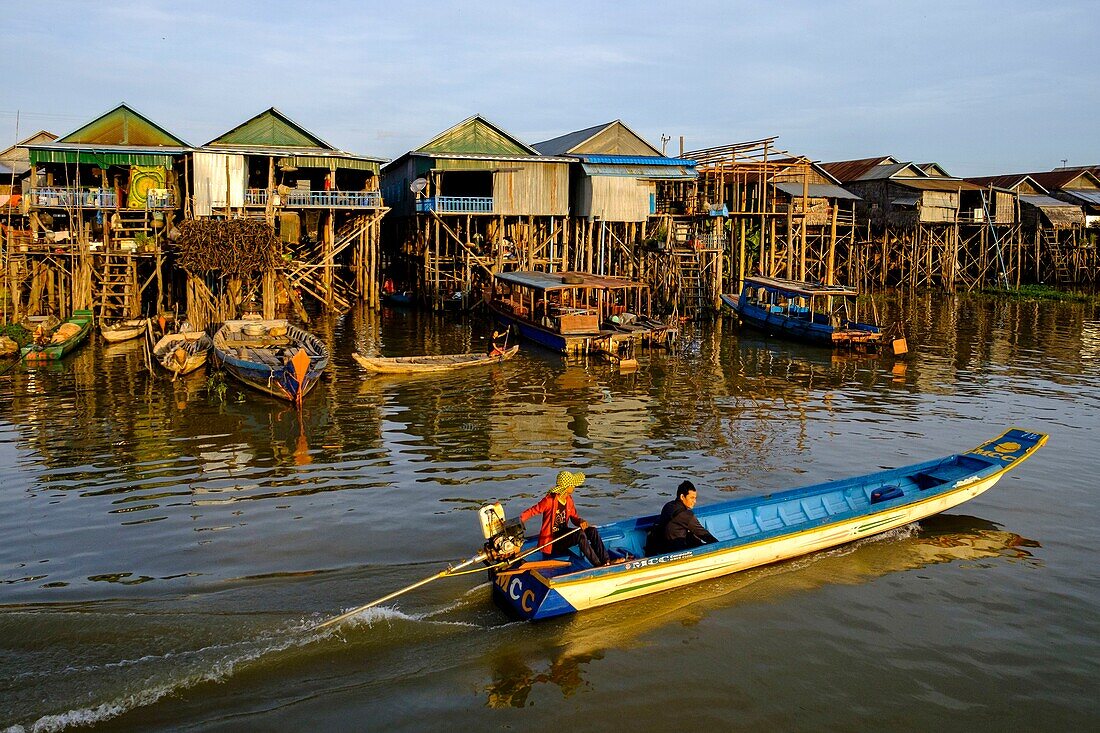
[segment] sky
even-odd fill
[[[673,155],[683,135],[687,151],[778,135],[778,148],[824,162],[891,154],[902,161],[939,162],[954,176],[979,176],[1100,163],[1100,64],[1096,59],[1100,13],[1092,2],[798,0],[783,2],[465,2],[209,1],[9,0],[0,4],[0,31],[8,67],[0,86],[0,149],[41,129],[64,135],[124,102],[189,143],[203,144],[271,106],[341,150],[393,159],[475,113],[530,144],[619,118],[660,149],[663,134]]]

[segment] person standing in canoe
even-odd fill
[[[697,490],[692,482],[685,480],[677,487],[677,497],[664,505],[660,518],[651,535],[647,555],[658,554],[697,547],[719,541],[699,521],[692,511],[697,501]]]
[[[520,514],[521,524],[537,514],[543,515],[538,540],[539,545],[545,545],[542,551],[545,558],[565,553],[572,545],[579,545],[582,554],[595,568],[609,564],[610,559],[599,533],[577,514],[572,496],[575,487],[581,485],[585,478],[583,473],[562,471],[557,474],[555,486],[538,502]],[[570,522],[580,529],[562,538],[568,531]]]

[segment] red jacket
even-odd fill
[[[553,548],[549,544],[553,539],[553,522],[556,505],[559,503],[556,495],[548,494],[520,515],[520,520],[524,523],[536,514],[542,513],[542,520],[538,538],[538,545],[549,545],[543,548],[542,553],[548,556],[553,554]],[[571,495],[567,495],[565,505],[567,521],[571,521],[575,526],[579,526],[583,520],[577,515],[574,503]]]

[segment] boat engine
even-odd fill
[[[523,525],[519,520],[505,521],[503,508],[499,502],[479,508],[479,517],[481,522],[483,534],[487,541],[484,546],[484,551],[487,559],[494,563],[510,560],[520,554],[525,540],[525,534]]]

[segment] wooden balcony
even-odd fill
[[[271,193],[265,189],[249,189],[245,191],[244,203],[246,207],[266,207],[271,196],[274,208],[293,209],[325,208],[342,209],[376,209],[382,207],[382,199],[379,191],[304,190],[294,189],[285,194]],[[212,204],[218,208],[223,207],[225,203],[216,201]]]
[[[424,213],[434,212],[438,213],[481,214],[493,214],[493,197],[454,197],[438,196],[432,197],[417,199],[417,213]]]

